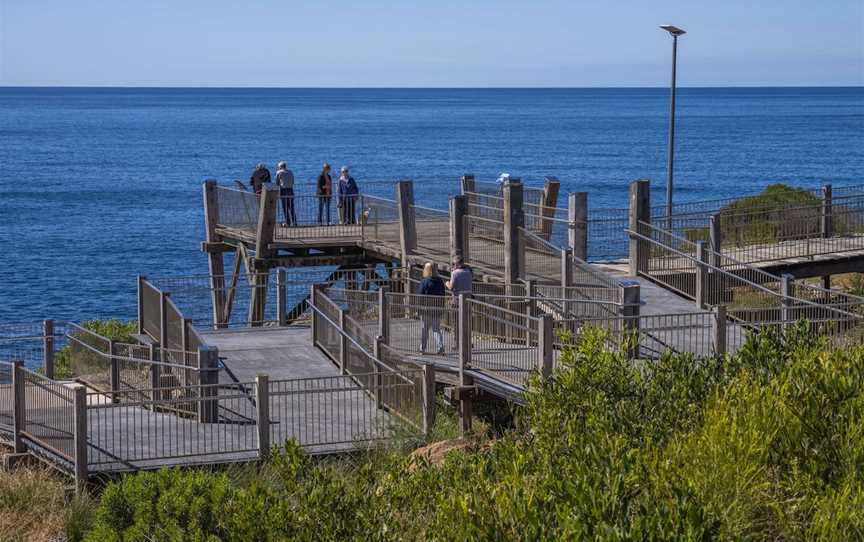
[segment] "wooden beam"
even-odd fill
[[[523,194],[523,186],[519,179],[511,177],[504,185],[503,191],[504,197],[503,209],[504,227],[504,271],[505,281],[508,285],[517,283],[524,270],[524,244],[521,240],[520,228],[524,227]]]
[[[220,317],[224,312],[225,297],[224,278],[224,260],[223,253],[207,250],[210,284],[213,321],[218,322]],[[218,189],[216,181],[211,179],[203,182],[203,198],[205,214],[205,241],[206,245],[221,244],[223,238],[216,232],[219,218]]]
[[[629,206],[629,230],[639,233],[647,234],[638,223],[642,222],[650,224],[651,220],[650,209],[650,182],[646,180],[637,180],[630,183]],[[648,244],[631,235],[629,243],[629,254],[630,274],[635,277],[641,272],[646,272],[648,263]]]
[[[277,214],[277,204],[279,200],[279,189],[275,187],[266,187],[260,194],[260,204],[257,229],[256,234],[256,245],[255,249],[256,257],[265,258],[274,255],[270,247],[274,239]]]
[[[401,257],[403,261],[403,266],[407,264],[409,257],[413,254],[416,249],[417,244],[416,235],[416,220],[413,207],[414,203],[413,182],[409,180],[397,182],[395,187],[399,218],[400,230]]]
[[[468,238],[465,226],[467,211],[467,197],[463,195],[451,197],[449,203],[450,254],[451,261],[455,261],[457,257],[461,257],[467,261],[466,247],[468,243]]]
[[[583,261],[587,261],[588,255],[588,233],[587,229],[588,207],[588,197],[587,192],[576,192],[568,194],[568,224],[569,228],[568,237],[569,245],[575,257]]]
[[[544,178],[544,188],[541,203],[542,218],[541,225],[541,234],[544,239],[550,240],[554,223],[555,213],[560,187],[560,181],[555,177],[549,176]]]

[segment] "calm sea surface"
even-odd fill
[[[200,181],[247,179],[255,162],[288,161],[299,181],[312,181],[323,161],[350,165],[364,192],[390,196],[385,180],[415,178],[418,204],[444,208],[462,173],[471,173],[491,181],[503,170],[522,177],[526,183],[542,183],[543,175],[557,175],[566,191],[586,190],[592,206],[625,207],[627,182],[637,178],[652,178],[655,202],[663,201],[668,95],[664,89],[489,90],[21,89],[0,88],[0,248],[4,257],[0,279],[0,322],[126,314],[134,317],[135,274],[157,275],[206,273],[206,261],[197,244],[202,238]],[[684,89],[679,92],[676,167],[676,201],[722,197],[781,181],[799,185],[864,183],[864,89]]]

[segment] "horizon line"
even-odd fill
[[[567,86],[560,85],[538,86],[521,85],[517,86],[421,86],[417,85],[401,86],[281,86],[273,85],[263,86],[241,85],[126,85],[0,85],[0,89],[190,89],[199,90],[203,89],[226,90],[583,90],[628,89],[641,90],[650,89],[669,89],[669,86]],[[744,88],[757,89],[802,89],[825,88],[848,89],[864,89],[864,83],[856,85],[697,85],[677,86],[676,89],[740,89]]]

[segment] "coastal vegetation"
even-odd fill
[[[311,459],[292,441],[274,453],[269,463],[220,470],[165,470],[128,476],[105,487],[88,540],[303,540],[342,539],[413,540],[636,539],[749,540],[782,539],[838,540],[864,537],[864,360],[864,348],[832,349],[803,323],[783,331],[766,331],[749,339],[736,355],[698,360],[686,355],[667,354],[655,361],[630,362],[598,329],[590,331],[563,353],[561,366],[549,382],[534,381],[511,429],[491,436],[488,427],[442,456],[397,445],[337,459]],[[453,432],[452,416],[443,416],[435,441]]]

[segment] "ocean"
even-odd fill
[[[542,185],[544,176],[557,176],[564,191],[588,191],[591,207],[626,207],[628,182],[638,178],[651,178],[653,202],[664,201],[668,111],[668,89],[94,89],[0,88],[0,247],[5,258],[0,277],[0,323],[30,321],[48,317],[71,320],[114,315],[134,317],[135,275],[161,276],[207,273],[206,260],[198,246],[203,237],[201,181],[211,177],[221,182],[246,181],[256,163],[286,160],[298,180],[298,193],[309,192],[322,162],[350,166],[363,192],[391,198],[393,178],[414,179],[417,204],[444,209],[462,173],[474,173],[479,180],[493,180],[503,171],[522,178],[524,183]],[[701,88],[678,90],[675,202],[726,197],[779,181],[802,186],[864,184],[864,88]]]

